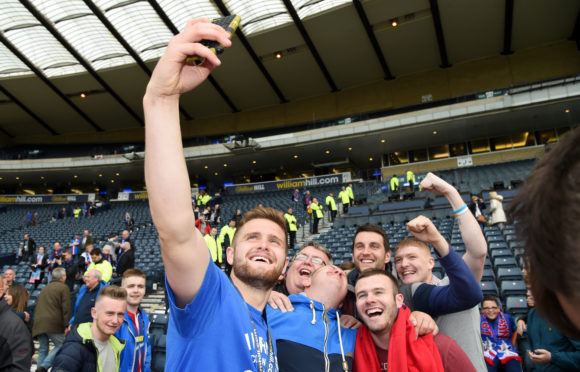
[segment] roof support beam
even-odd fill
[[[279,88],[251,46],[242,31],[238,28],[236,31],[237,36],[247,51],[254,62],[278,97],[281,103],[285,103],[288,102]],[[227,8],[222,0],[214,0],[215,3],[224,16],[227,16],[231,14]]]
[[[336,92],[339,90],[336,86],[330,74],[318,52],[314,44],[310,38],[305,28],[292,3],[291,0],[282,0],[295,24],[304,40],[323,74],[327,81],[330,87],[332,92]]]
[[[29,0],[20,0],[21,3],[61,44],[88,72],[135,120],[142,126],[144,126],[144,121],[98,74],[92,67],[72,46],[58,31],[32,4]]]
[[[388,66],[385,58],[381,48],[377,40],[373,30],[372,26],[369,21],[363,6],[360,0],[353,0],[353,3],[365,30],[384,73],[384,80],[391,80],[395,78],[392,74]]]
[[[575,40],[576,41],[577,49],[580,50],[580,10],[579,12],[576,21],[574,29],[572,34],[570,38],[571,40]]]
[[[149,3],[153,8],[161,19],[174,35],[179,34],[179,31],[175,26],[171,20],[157,2],[156,0],[148,0]],[[235,113],[240,111],[234,104],[230,99],[225,92],[219,85],[215,79],[209,74],[208,80],[216,90],[223,100],[227,103],[231,110]]]
[[[107,29],[119,42],[137,63],[137,64],[149,77],[153,74],[151,71],[139,55],[123,37],[111,23],[99,7],[94,4],[92,0],[84,0],[85,3],[103,24]],[[192,118],[185,110],[180,104],[179,108],[181,113],[187,120],[191,120]]]
[[[0,41],[18,58],[41,80],[57,95],[71,107],[76,112],[92,126],[98,131],[104,131],[91,118],[82,111],[62,92],[44,75],[45,74],[33,64],[0,32]],[[58,135],[59,133],[49,126],[42,120],[38,122],[53,135]],[[26,112],[31,113],[27,109]]]
[[[444,36],[442,25],[441,18],[438,6],[438,0],[429,0],[430,6],[431,11],[435,29],[436,36],[438,44],[441,61],[440,68],[446,68],[451,67],[451,64],[449,63]]]
[[[504,29],[504,44],[503,51],[500,53],[503,55],[508,55],[513,54],[512,45],[513,18],[514,4],[514,0],[505,0],[505,6]]]

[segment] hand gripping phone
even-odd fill
[[[219,25],[223,28],[231,35],[235,32],[238,27],[241,20],[241,16],[236,14],[212,20],[212,23]],[[212,40],[208,40],[204,39],[200,43],[205,46],[209,48],[214,54],[218,55],[224,52],[224,47],[216,41]],[[192,62],[196,64],[199,64],[203,62],[203,58],[198,56],[191,56],[186,59],[186,62]]]

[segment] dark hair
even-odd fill
[[[273,208],[267,207],[257,207],[245,213],[237,227],[237,232],[247,223],[252,220],[257,219],[264,219],[269,220],[277,224],[281,228],[284,233],[284,243],[285,251],[287,251],[288,233],[286,229],[286,221],[283,215],[282,211]],[[234,240],[236,240],[237,235],[238,234],[234,235]],[[235,221],[235,218],[230,221]]]
[[[9,291],[12,298],[12,303],[11,307],[14,312],[22,312],[26,311],[27,307],[27,303],[30,297],[28,292],[24,286],[18,284],[14,284],[6,289],[8,293]]]
[[[353,239],[352,244],[351,250],[354,251],[354,246],[356,238],[357,235],[362,232],[371,232],[376,233],[382,236],[383,240],[383,244],[386,252],[390,250],[390,248],[388,236],[386,233],[380,226],[371,224],[364,224],[366,225],[359,226],[357,230]]]
[[[410,246],[414,246],[425,249],[430,253],[431,252],[429,246],[424,242],[414,237],[410,237],[404,239],[395,246],[394,251],[395,254],[400,249]]]
[[[557,293],[576,301],[580,301],[580,251],[577,246],[580,239],[580,202],[578,198],[580,194],[580,127],[566,134],[562,141],[541,158],[531,173],[524,182],[523,186],[508,212],[509,218],[515,220],[518,238],[526,245],[525,259],[532,291],[537,310],[560,330],[570,336],[580,339],[580,329],[572,324],[558,300]],[[549,188],[557,182],[557,190]]]
[[[500,304],[496,296],[487,294],[483,296],[483,299],[481,303],[483,307],[483,303],[486,301],[494,301],[499,308]]]
[[[362,279],[365,278],[377,275],[381,275],[385,276],[390,279],[393,285],[394,290],[394,294],[398,294],[399,292],[399,285],[398,281],[391,273],[381,269],[369,269],[359,273],[357,280],[357,281]]]
[[[102,252],[100,248],[93,248],[93,249],[90,254],[91,256],[95,255],[94,256],[102,255]]]
[[[349,261],[345,261],[340,264],[340,268],[343,270],[351,270],[355,268],[355,266],[353,262]]]

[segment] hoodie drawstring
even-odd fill
[[[312,311],[313,318],[312,319],[311,324],[316,324],[315,313],[316,315],[314,306],[313,301],[310,301],[310,308]]]
[[[342,363],[342,367],[345,372],[348,372],[348,364],[345,359],[342,340],[341,334],[340,315],[339,311],[336,312],[337,318],[337,324],[339,340],[340,347],[341,351]]]

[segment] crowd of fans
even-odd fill
[[[166,370],[282,371],[521,371],[523,362],[538,371],[568,371],[580,369],[580,316],[578,225],[580,185],[580,129],[572,132],[538,162],[508,214],[515,215],[520,239],[526,243],[525,269],[532,307],[526,319],[515,320],[503,311],[496,297],[483,297],[480,285],[488,249],[483,230],[486,206],[478,195],[467,205],[453,186],[430,172],[419,184],[423,191],[445,196],[457,222],[466,251],[462,256],[455,252],[430,219],[418,215],[406,224],[410,236],[391,248],[387,233],[378,225],[359,226],[351,242],[353,266],[348,273],[333,264],[332,253],[315,241],[305,243],[290,262],[287,246],[294,244],[292,210],[284,212],[260,205],[242,215],[237,213],[220,230],[220,206],[209,207],[210,196],[203,190],[192,204],[179,127],[179,95],[202,83],[212,69],[220,65],[218,57],[196,42],[203,38],[215,40],[226,47],[231,45],[227,32],[206,20],[193,20],[170,43],[153,74],[144,99],[147,149],[145,167],[151,214],[157,228],[166,275],[170,319],[167,337]],[[139,308],[145,294],[145,273],[124,266],[133,249],[127,229],[119,238],[111,236],[108,252],[93,247],[88,231],[75,236],[59,258],[50,258],[25,235],[21,258],[30,260],[32,280],[35,284],[49,265],[50,283],[41,289],[34,315],[22,311],[28,297],[9,270],[0,280],[0,368],[29,370],[33,348],[31,336],[39,338],[38,370],[69,371],[149,371],[151,359],[147,314]],[[303,207],[311,212],[312,234],[317,234],[323,207],[307,190],[302,197]],[[69,276],[85,281],[73,305],[70,295]],[[345,213],[355,197],[345,186],[337,195]],[[529,352],[517,351],[515,337],[528,329]],[[443,280],[433,275],[434,261],[431,248],[448,275]],[[504,223],[496,195],[492,204],[492,223]],[[186,64],[185,58],[194,53],[206,59],[201,65]],[[545,196],[545,185],[556,181],[563,190]],[[337,211],[336,203],[327,198],[328,212]],[[296,189],[292,197],[297,203],[301,193]]]

